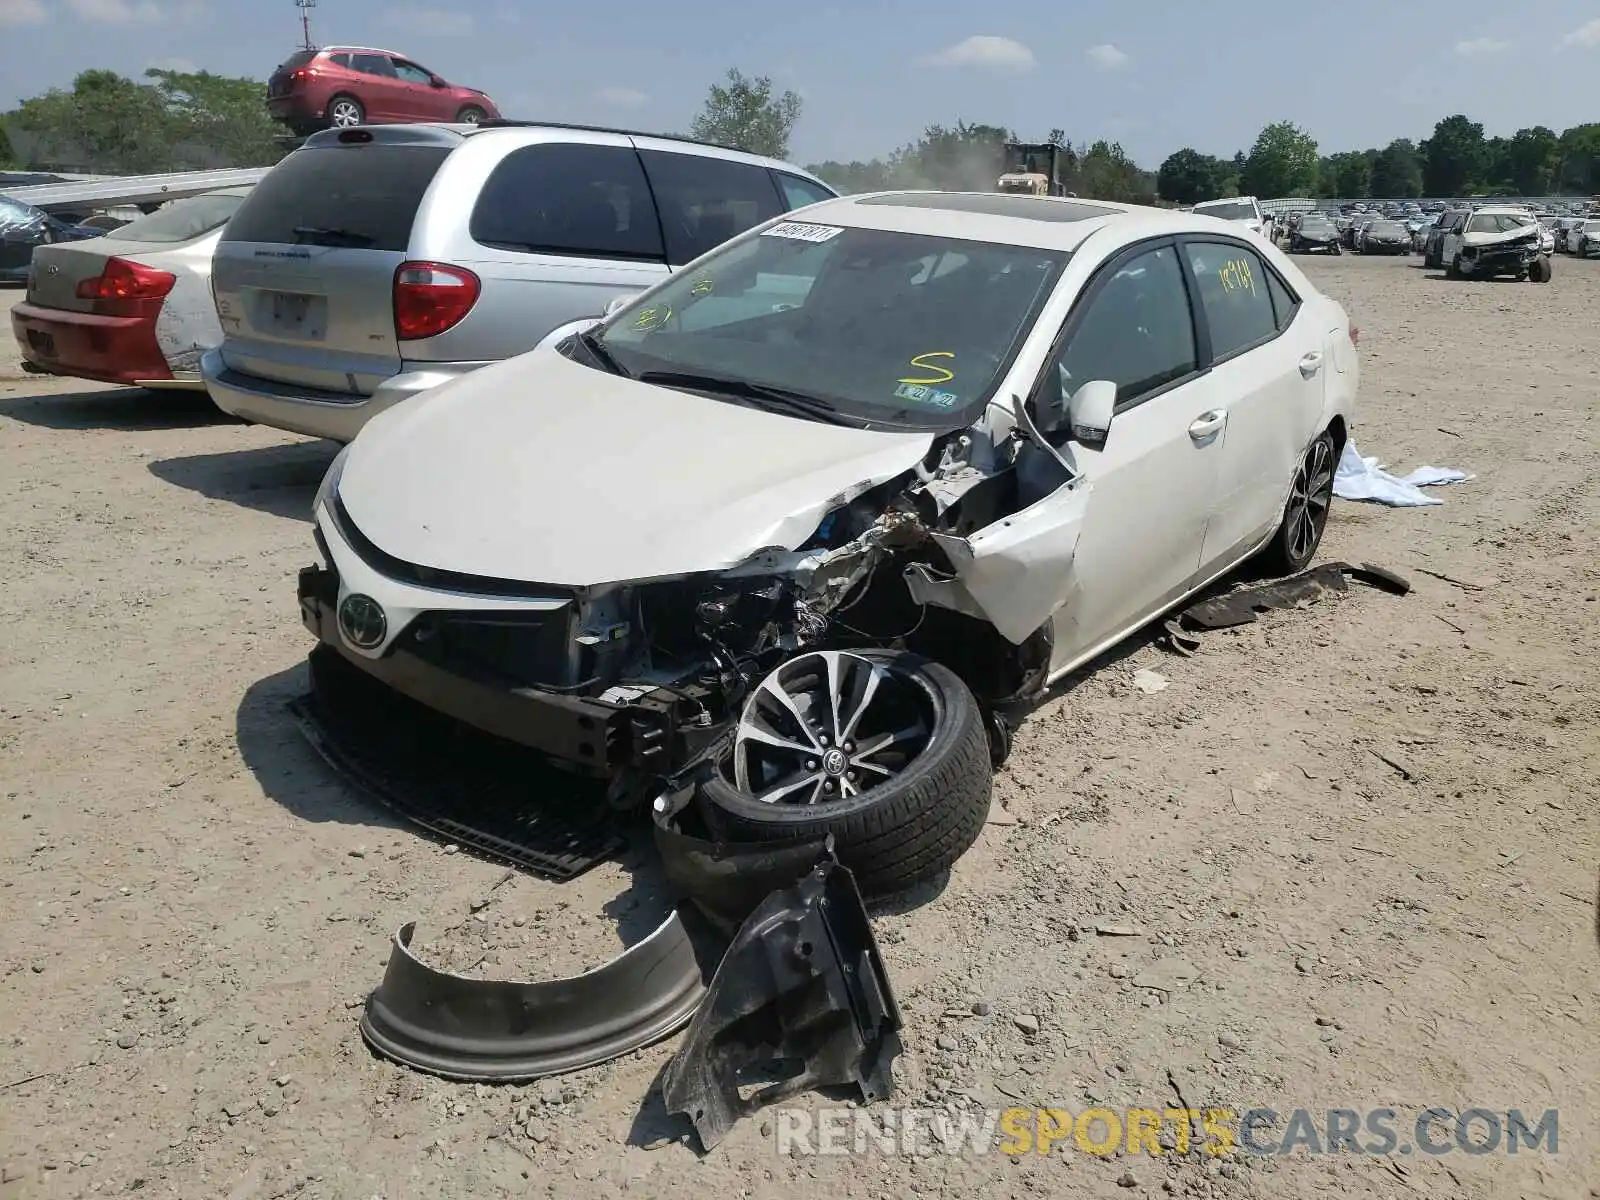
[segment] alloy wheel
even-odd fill
[[[891,666],[851,652],[814,650],[783,663],[758,685],[746,702],[736,730],[732,759],[736,787],[761,803],[813,805],[852,798],[902,773],[915,761],[931,740],[934,716],[923,689]]]
[[[1319,437],[1302,460],[1295,474],[1286,516],[1288,549],[1294,562],[1301,563],[1308,561],[1317,546],[1331,506],[1335,467],[1331,442],[1325,437]]]
[[[358,106],[348,101],[340,101],[333,106],[330,115],[331,124],[335,127],[342,128],[354,127],[362,123],[362,114]]]

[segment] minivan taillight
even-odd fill
[[[396,271],[393,290],[394,317],[397,339],[404,341],[434,337],[445,332],[460,322],[472,309],[481,293],[481,281],[475,273],[462,268],[436,262],[404,262]]]
[[[101,275],[80,281],[76,289],[77,298],[94,301],[93,312],[97,315],[131,317],[151,316],[158,313],[166,296],[170,293],[176,282],[175,274],[122,258],[114,257],[105,262]]]

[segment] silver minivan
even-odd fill
[[[476,126],[397,125],[328,130],[311,137],[264,178],[224,231],[213,262],[212,285],[224,342],[200,361],[206,389],[222,410],[257,423],[347,443],[373,415],[411,395],[562,336],[603,314],[609,302],[639,292],[718,244],[764,221],[836,194],[820,180],[787,163],[696,142],[621,131],[542,124],[487,122]]]

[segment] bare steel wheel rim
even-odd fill
[[[1291,556],[1297,563],[1308,559],[1316,547],[1327,518],[1331,504],[1334,475],[1333,450],[1326,438],[1318,438],[1302,461],[1296,473],[1292,487],[1288,515],[1288,542]]]
[[[331,121],[334,126],[346,128],[361,124],[362,115],[359,109],[352,101],[339,101],[334,104],[331,114]]]
[[[845,651],[812,651],[787,661],[767,676],[748,697],[737,726],[732,758],[735,785],[741,792],[764,804],[814,805],[849,800],[902,774],[924,752],[931,738],[935,716],[927,691],[891,665]]]

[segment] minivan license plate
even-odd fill
[[[275,293],[273,297],[273,314],[276,322],[300,325],[304,323],[308,314],[311,296],[299,294]]]

